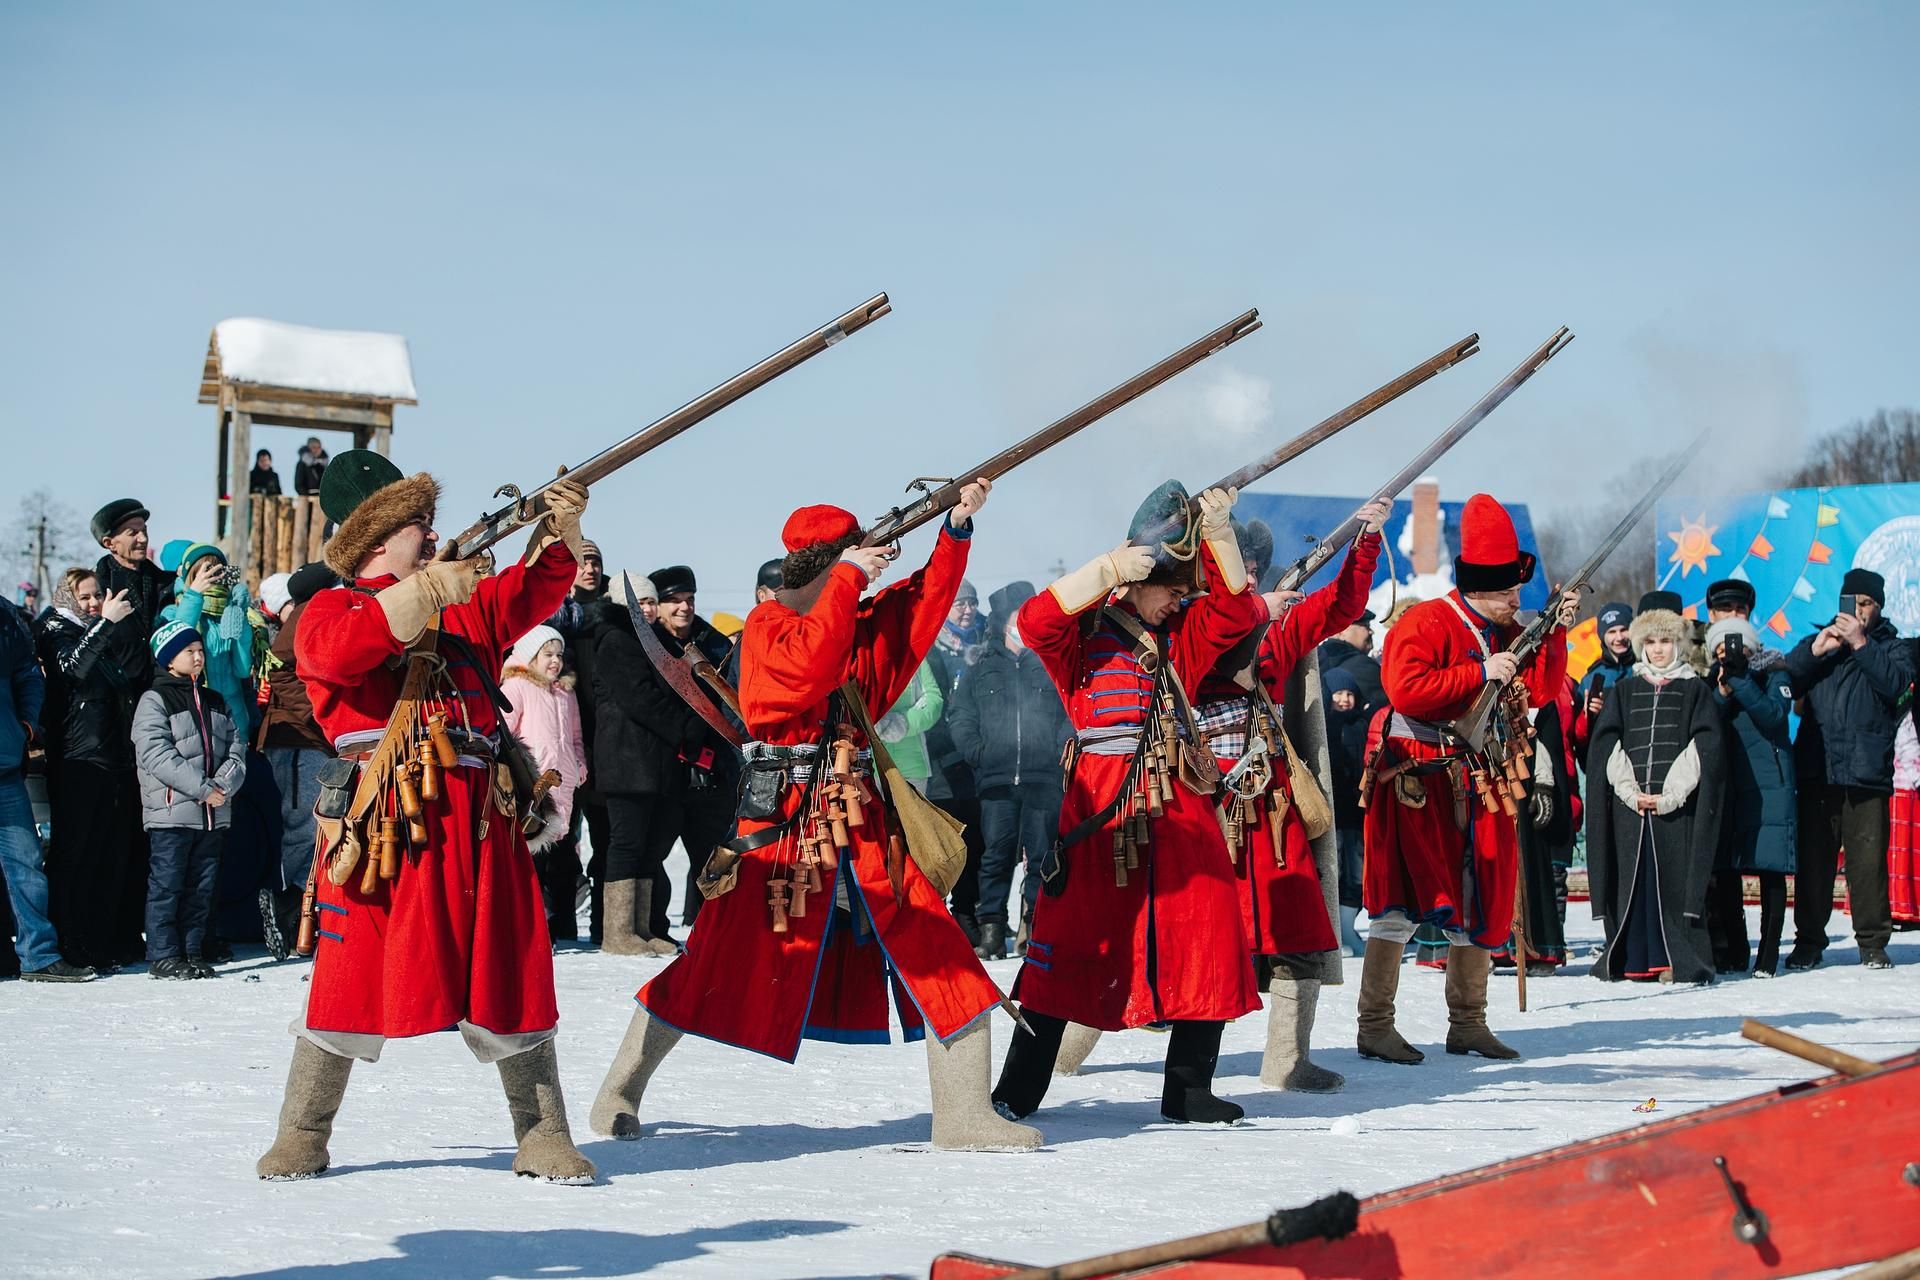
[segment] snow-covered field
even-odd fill
[[[1346,986],[1328,989],[1315,1039],[1319,1060],[1349,1076],[1345,1093],[1316,1097],[1269,1092],[1257,1083],[1262,1016],[1228,1028],[1218,1087],[1247,1107],[1248,1120],[1230,1130],[1174,1127],[1157,1118],[1159,1036],[1144,1032],[1106,1038],[1081,1078],[1059,1081],[1038,1118],[1049,1145],[1020,1156],[932,1152],[922,1048],[808,1045],[795,1068],[690,1039],[670,1058],[647,1097],[645,1140],[621,1144],[586,1133],[585,1113],[631,1010],[630,993],[662,963],[567,951],[557,959],[562,1018],[559,1053],[578,1140],[603,1174],[597,1188],[560,1188],[511,1176],[512,1136],[496,1077],[448,1034],[391,1046],[380,1064],[358,1066],[332,1141],[333,1171],[314,1183],[260,1184],[251,1167],[271,1137],[307,966],[242,957],[213,982],[159,984],[137,973],[79,987],[0,986],[0,1275],[144,1277],[739,1276],[922,1276],[935,1253],[953,1248],[1043,1263],[1248,1220],[1341,1187],[1363,1194],[1633,1125],[1649,1096],[1670,1116],[1820,1073],[1737,1036],[1740,1018],[1753,1015],[1862,1056],[1885,1058],[1920,1043],[1920,940],[1898,935],[1891,974],[1861,971],[1850,941],[1830,948],[1827,968],[1770,982],[1742,978],[1703,990],[1593,983],[1583,955],[1571,973],[1530,983],[1534,1012],[1517,1015],[1511,977],[1494,980],[1492,1025],[1526,1057],[1505,1064],[1438,1053],[1445,1023],[1440,975],[1408,965],[1401,987],[1402,1030],[1431,1053],[1419,1069],[1359,1062],[1352,1047],[1358,960]],[[1582,945],[1598,936],[1581,903],[1569,928]],[[1010,1028],[994,1025],[996,1062]],[[1015,963],[992,966],[1006,987]]]

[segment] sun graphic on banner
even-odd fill
[[[1668,563],[1678,563],[1681,567],[1681,575],[1683,579],[1696,568],[1705,573],[1708,559],[1721,553],[1713,541],[1719,525],[1706,525],[1704,511],[1701,516],[1684,521],[1682,529],[1668,535],[1675,544]]]

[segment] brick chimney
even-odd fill
[[[1412,512],[1410,517],[1412,533],[1411,561],[1414,572],[1418,574],[1432,574],[1438,571],[1440,492],[1438,481],[1431,477],[1424,477],[1414,483],[1411,494]]]

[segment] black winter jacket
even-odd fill
[[[928,797],[937,801],[971,801],[976,795],[973,773],[954,739],[951,724],[957,689],[971,670],[962,653],[936,642],[925,660],[941,690],[943,707],[941,719],[923,734],[928,760],[932,770],[927,786]]]
[[[1015,658],[996,636],[950,697],[946,719],[955,747],[971,769],[977,791],[1003,786],[1040,784],[1062,787],[1061,750],[1073,731],[1059,695],[1038,656],[1027,650]]]
[[[1387,704],[1378,659],[1337,637],[1323,642],[1318,648],[1317,653],[1322,680],[1335,669],[1343,670],[1360,686],[1363,709],[1370,711]]]
[[[130,734],[134,707],[138,692],[108,653],[114,624],[98,618],[81,623],[55,609],[44,615],[37,626],[36,649],[46,680],[46,698],[42,712],[42,723],[50,761],[74,760],[104,768],[132,770],[134,763]]]
[[[1892,795],[1894,744],[1900,704],[1915,682],[1914,646],[1899,638],[1897,629],[1883,617],[1869,632],[1869,642],[1857,651],[1843,644],[1839,650],[1817,657],[1812,653],[1813,635],[1804,639],[1786,656],[1795,694],[1804,699],[1804,712],[1795,746],[1795,768],[1802,787],[1824,782]]]
[[[595,709],[592,760],[596,788],[604,794],[682,794],[698,777],[692,768],[704,753],[709,755],[711,784],[732,790],[738,776],[738,757],[733,747],[718,736],[661,678],[636,637],[626,605],[603,599],[588,606],[587,634],[592,651],[591,676]],[[692,643],[717,666],[728,656],[729,642],[702,619],[696,619]],[[668,653],[678,655],[684,646],[657,623],[652,629]]]
[[[107,653],[128,679],[135,698],[151,686],[155,673],[149,643],[160,613],[174,598],[173,579],[151,560],[143,561],[137,569],[128,570],[109,554],[101,558],[94,570],[104,595],[126,590],[135,611],[119,623],[111,624]]]

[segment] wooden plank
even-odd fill
[[[273,572],[290,572],[295,567],[294,520],[294,499],[285,497],[271,499],[276,512],[276,552]]]
[[[252,508],[246,488],[246,478],[252,466],[251,417],[243,411],[236,410],[232,412],[228,444],[227,491],[232,497],[229,507],[231,521],[224,547],[231,564],[245,555],[254,545],[252,538]]]
[[[237,388],[236,406],[265,425],[300,427],[309,425],[364,426],[391,425],[392,409],[373,404],[334,404],[293,400],[280,397],[262,397],[248,394],[245,388]]]
[[[291,544],[288,552],[289,564],[286,571],[290,572],[306,562],[306,552],[310,539],[309,525],[312,506],[308,498],[300,496],[292,496],[286,499],[292,509],[292,521]]]
[[[260,509],[264,499],[261,495],[249,495],[247,503],[249,510],[251,535],[245,560],[240,564],[249,581],[257,579],[257,567],[266,558],[265,533],[267,526]]]
[[[301,499],[310,505],[309,534],[305,562],[314,562],[322,559],[324,550],[326,518],[316,495]]]

